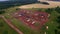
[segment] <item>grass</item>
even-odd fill
[[[2,26],[0,28],[0,34],[18,34],[18,33],[7,25],[5,21],[1,18],[0,19],[0,25],[2,22]]]
[[[40,26],[40,23],[36,22],[35,24],[34,22],[34,26],[36,26],[36,27]]]
[[[36,33],[40,34],[40,33],[36,31],[31,29],[30,27],[26,25],[22,22],[19,20],[15,18],[10,15],[7,14],[11,14],[11,13],[16,11],[16,8],[12,9],[13,8],[10,8],[5,10],[7,12],[5,14],[1,14],[5,16],[5,18],[10,19],[12,23],[18,27],[24,34],[38,34]]]
[[[51,15],[48,22],[46,23],[44,27],[48,26],[49,27],[48,30],[45,28],[42,30],[45,32],[47,32],[47,34],[55,34],[54,30],[55,31],[56,28],[57,30],[57,25],[58,25],[56,21],[56,19],[60,14],[59,14],[55,11],[54,10],[51,14]]]
[[[44,25],[41,29],[42,34],[44,34],[44,32],[47,32],[47,34],[55,34],[55,29],[57,29],[58,23],[56,21],[57,17],[60,16],[60,14],[55,11],[52,11],[50,15],[49,21]],[[47,31],[46,26],[48,26],[49,27]],[[43,8],[43,10],[44,10],[44,9]]]
[[[12,18],[11,15],[7,15],[9,16],[4,16],[9,19],[10,19],[12,23],[16,26],[25,34],[38,34],[36,33],[40,34],[35,30],[33,30],[28,26],[24,24],[24,23],[19,20],[15,18]]]
[[[6,13],[5,14],[1,14],[3,15],[8,19],[10,19],[14,25],[15,25],[25,34],[44,34],[44,32],[47,32],[47,34],[55,34],[54,30],[57,29],[57,25],[58,25],[56,21],[55,21],[58,15],[59,17],[60,15],[60,13],[59,15],[56,11],[52,11],[50,15],[51,15],[48,22],[39,30],[38,31],[34,30],[33,30],[22,22],[15,18],[14,19],[11,15],[7,15],[13,13],[11,12],[16,12],[16,8],[18,7],[13,8],[15,7],[12,7],[8,9],[5,9]],[[30,10],[40,10],[36,8],[35,9],[33,8],[31,9],[27,9]],[[49,28],[47,31],[46,26],[50,27]],[[44,9],[41,9],[41,11],[44,11]],[[14,32],[11,30],[13,32],[8,32],[10,33]],[[10,28],[6,29],[8,30]],[[5,25],[7,26],[9,25]],[[7,27],[6,27],[6,28],[7,28]]]

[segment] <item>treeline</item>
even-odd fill
[[[13,7],[13,5],[2,5],[1,7],[0,5],[0,10],[10,8],[8,7]]]
[[[35,3],[36,3],[40,2],[36,0],[20,0],[18,1],[10,1],[0,2],[0,9],[5,9],[10,7],[23,5]]]
[[[60,13],[60,7],[58,6],[54,8],[49,8],[45,9],[45,12],[50,13],[53,11],[57,11],[55,12]]]
[[[55,28],[55,34],[60,34],[60,16],[58,16],[56,20],[56,21],[58,25],[56,30]]]
[[[4,14],[6,12],[4,10],[0,10],[0,14]]]

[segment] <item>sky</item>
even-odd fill
[[[7,0],[0,0],[1,1],[9,1]]]
[[[11,1],[9,0],[0,0],[1,1]],[[47,1],[45,0],[39,0],[42,1]],[[13,0],[13,1],[14,1],[15,0]],[[58,1],[60,0],[57,0]],[[55,0],[55,1],[56,1],[56,0]]]
[[[0,0],[1,1],[9,1],[7,0]]]

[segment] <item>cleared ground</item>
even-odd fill
[[[24,5],[17,8],[19,8],[23,9],[34,8],[53,8],[59,6],[60,6],[60,2],[52,1],[44,1],[49,3],[49,5],[41,4],[40,3],[32,4]]]
[[[48,13],[44,12],[34,11],[21,9],[17,12],[13,13],[12,12],[12,16],[15,18],[19,19],[20,20],[28,26],[34,29],[38,28],[38,29],[42,27],[44,23],[45,24],[48,20]],[[35,24],[39,23],[40,25],[37,26],[33,24],[37,23]]]

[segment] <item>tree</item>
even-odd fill
[[[51,13],[53,10],[53,8],[49,8],[45,10],[47,13],[51,14]]]
[[[38,11],[42,11],[42,8],[37,8],[39,9],[35,9]]]
[[[20,8],[16,8],[16,10],[20,10]]]
[[[60,16],[57,17],[57,21],[60,25]]]
[[[55,29],[55,34],[57,34],[57,31],[59,30]]]
[[[6,12],[2,10],[1,11],[0,9],[0,14],[2,14]]]
[[[57,34],[60,34],[60,31],[58,31]]]
[[[0,26],[1,27],[5,26],[4,25],[1,21]]]
[[[4,34],[8,34],[8,31],[6,30],[2,33]]]
[[[56,12],[60,13],[60,7],[58,5],[55,9]]]
[[[60,25],[56,28],[60,29]]]

